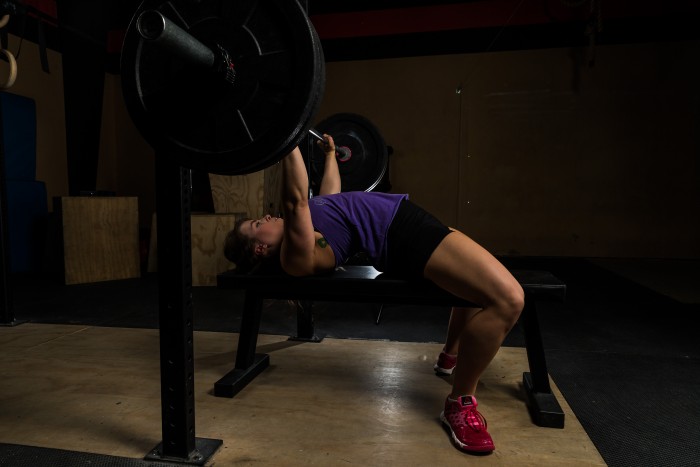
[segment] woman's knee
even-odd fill
[[[525,292],[518,282],[514,282],[509,289],[506,295],[506,301],[508,308],[508,312],[513,320],[513,322],[517,321],[520,315],[525,307]]]
[[[521,286],[517,281],[514,280],[502,287],[495,301],[498,308],[504,320],[512,326],[516,323],[524,307],[525,299],[524,292]]]

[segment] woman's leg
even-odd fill
[[[459,338],[466,323],[467,319],[482,309],[478,308],[469,308],[453,307],[451,311],[445,343],[443,351],[449,355],[457,355],[459,346]]]
[[[462,233],[455,231],[446,236],[431,255],[424,270],[424,276],[451,293],[482,306],[482,309],[453,309],[450,327],[456,338],[458,351],[452,389],[440,418],[449,429],[454,443],[462,449],[472,452],[490,452],[494,450],[494,443],[486,428],[486,421],[477,408],[478,404],[474,396],[479,379],[498,351],[505,337],[517,320],[524,306],[524,293],[519,284],[502,264],[483,248]]]
[[[444,346],[437,358],[434,369],[438,375],[451,375],[456,367],[457,356],[459,345],[459,339],[466,322],[474,314],[480,310],[480,308],[471,308],[453,307],[451,311],[448,326],[447,335]]]
[[[458,296],[483,306],[479,310],[463,309],[455,309],[452,314],[458,317],[451,320],[448,342],[452,339],[458,343],[458,357],[455,371],[451,397],[456,398],[462,395],[473,395],[483,372],[495,356],[507,334],[516,322],[524,306],[524,294],[520,285],[504,266],[486,250],[461,232],[455,231],[446,236],[430,257],[425,268],[424,275],[442,288]],[[450,337],[450,333],[460,337]]]

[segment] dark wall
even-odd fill
[[[639,8],[614,17],[611,2],[599,3],[607,17],[592,39],[586,32],[590,19],[587,9],[569,21],[531,22],[525,10],[513,11],[518,1],[496,0],[484,2],[439,2],[445,8],[481,5],[502,6],[498,17],[474,27],[428,32],[412,29],[398,15],[389,35],[364,35],[356,22],[354,37],[325,36],[324,47],[328,58],[326,94],[317,121],[335,112],[356,112],[371,118],[394,149],[390,177],[395,191],[407,192],[448,223],[462,228],[497,253],[531,255],[698,257],[698,162],[698,61],[699,43],[695,26],[698,2],[639,2]],[[99,139],[100,167],[115,167],[118,173],[106,187],[125,195],[138,195],[141,203],[152,200],[152,153],[127,119],[117,77],[109,75]],[[65,159],[40,156],[38,172],[59,176],[65,169]],[[311,2],[312,19],[328,25],[339,10],[322,10],[323,2]],[[391,12],[391,2],[358,2],[351,11]],[[61,100],[37,100],[41,120],[51,106],[62,105]],[[62,184],[49,181],[49,196],[64,195]],[[81,128],[93,128],[83,143],[94,149],[94,121]],[[429,2],[407,2],[408,13],[427,6]],[[522,2],[522,5],[561,5],[565,2],[551,0],[544,2]],[[20,75],[17,87],[27,89],[26,73]],[[47,140],[38,140],[38,151],[47,152]],[[75,92],[90,89],[92,85],[77,86]],[[108,15],[108,29],[113,28],[113,17]],[[104,135],[105,121],[109,122],[109,135]],[[19,64],[27,71],[27,57]],[[93,96],[91,109],[99,105]]]
[[[327,88],[319,119],[336,112],[357,112],[373,120],[394,150],[390,167],[393,192],[405,192],[448,224],[459,227],[498,254],[549,256],[699,258],[700,218],[700,168],[698,164],[700,117],[700,65],[695,58],[700,54],[700,41],[595,47],[595,65],[590,65],[588,47],[340,62],[328,65]]]

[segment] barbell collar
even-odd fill
[[[166,52],[188,64],[205,68],[213,68],[216,61],[216,55],[212,50],[164,16],[158,10],[146,10],[140,14],[137,20],[136,27],[142,38],[156,44]]]

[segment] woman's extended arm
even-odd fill
[[[315,238],[312,221],[308,205],[308,177],[302,155],[297,147],[282,160],[282,191],[284,218],[284,237],[280,252],[280,259],[283,270],[289,274],[297,276],[313,274],[315,270],[314,248]]]
[[[320,141],[317,143],[323,150],[325,154],[325,160],[324,173],[321,181],[321,185],[319,191],[319,195],[324,195],[340,193],[341,189],[341,181],[336,154],[335,144],[333,139],[330,135],[324,134],[325,142]]]

